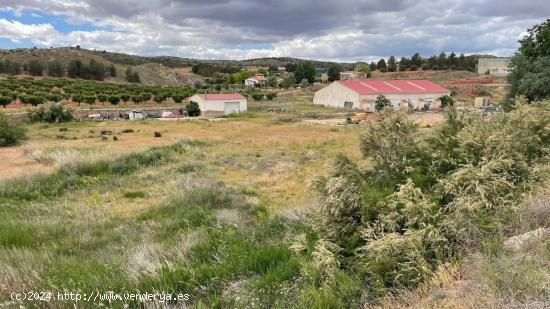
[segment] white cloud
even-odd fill
[[[1,18],[0,19],[0,37],[9,39],[14,42],[18,42],[29,39],[34,42],[41,43],[49,40],[53,40],[58,34],[52,25],[48,23],[40,24],[24,24],[20,22],[16,21],[11,21]]]
[[[15,21],[2,20],[10,25],[0,26],[0,36],[19,41],[26,39],[45,46],[63,46],[79,44],[84,47],[147,55],[173,55],[198,58],[235,59],[275,56],[287,56],[320,59],[350,61],[369,60],[383,56],[409,56],[416,52],[426,56],[445,51],[449,52],[511,54],[517,47],[517,41],[528,27],[544,19],[550,12],[550,3],[533,0],[524,0],[521,5],[502,4],[499,0],[414,0],[347,1],[329,0],[324,1],[304,0],[261,1],[243,0],[150,0],[146,1],[72,0],[0,0],[4,8],[19,12],[26,9],[63,18],[70,23],[90,23],[103,28],[99,30],[59,33],[49,24],[25,25]],[[255,46],[260,45],[272,46],[264,49],[256,48],[242,50],[238,46]],[[500,9],[501,5],[511,10]],[[497,5],[498,10],[490,10]]]

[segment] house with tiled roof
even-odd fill
[[[367,80],[342,80],[336,81],[325,87],[317,91],[314,95],[313,103],[326,106],[335,107],[346,108],[371,112],[375,111],[375,102],[378,96],[382,95],[391,101],[394,108],[398,109],[404,107],[409,107],[415,109],[429,108],[430,109],[437,109],[440,105],[439,98],[444,95],[449,95],[451,91],[428,80],[377,80],[369,79]]]

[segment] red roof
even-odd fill
[[[375,80],[369,79],[367,80],[340,80],[339,83],[352,90],[360,94],[385,94],[408,93],[447,93],[451,91],[430,81],[426,80]]]
[[[246,98],[238,93],[233,93],[229,94],[197,94],[201,97],[208,100],[235,100],[246,99]]]

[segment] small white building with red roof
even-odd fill
[[[234,113],[247,112],[247,98],[238,93],[229,93],[227,94],[196,94],[190,97],[189,101],[198,102],[201,112],[205,114],[221,114],[228,115]]]
[[[439,98],[444,95],[450,95],[450,90],[447,89],[427,80],[377,80],[370,79],[366,80],[342,80],[336,81],[316,92],[313,101],[316,104],[327,106],[353,109],[374,112],[375,110],[375,102],[378,96],[382,95],[391,101],[394,108],[410,107],[414,109],[421,109],[426,107],[430,109],[434,109],[439,108],[440,104]]]

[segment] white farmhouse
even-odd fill
[[[189,98],[189,101],[193,101],[198,103],[201,111],[205,114],[221,114],[228,115],[234,113],[238,113],[247,111],[247,98],[237,93],[232,93],[230,94],[196,94]]]
[[[428,80],[342,80],[336,81],[325,87],[317,91],[314,95],[313,103],[326,106],[354,109],[371,112],[375,112],[375,101],[379,95],[383,95],[390,100],[394,108],[409,107],[416,109],[427,107],[434,110],[440,106],[439,98],[444,95],[450,95],[450,91]]]
[[[258,84],[262,85],[266,83],[267,79],[263,75],[259,74],[256,74],[255,76],[248,78],[244,81],[245,85],[248,86],[252,86]]]

